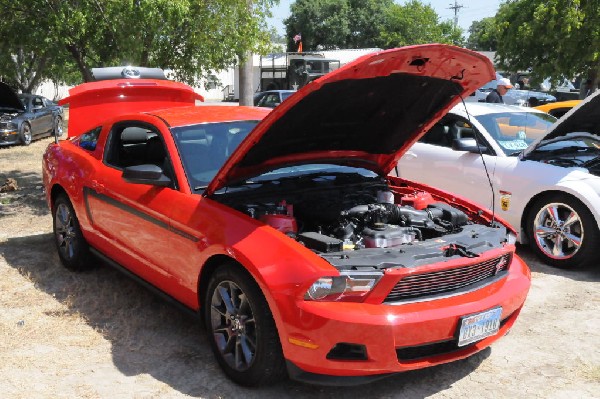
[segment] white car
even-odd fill
[[[558,123],[554,117],[534,109],[500,104],[468,103],[456,105],[448,115],[430,129],[399,161],[397,173],[402,177],[437,187],[470,199],[495,211],[496,215],[511,223],[519,233],[519,241],[530,245],[545,262],[558,267],[573,268],[593,264],[600,256],[596,248],[600,240],[599,224],[600,219],[600,98],[595,94],[570,111]]]

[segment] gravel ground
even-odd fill
[[[0,148],[0,186],[9,178],[15,178],[19,187],[17,191],[0,194],[0,376],[0,398],[172,398],[191,397],[214,398],[250,397],[263,398],[329,397],[360,398],[460,398],[469,397],[500,398],[600,398],[600,268],[578,272],[558,270],[542,264],[524,247],[518,251],[532,269],[533,285],[524,309],[511,333],[490,348],[466,360],[418,371],[401,374],[367,385],[350,388],[316,387],[288,381],[270,388],[248,389],[237,386],[223,375],[213,359],[204,328],[154,297],[142,288],[111,269],[101,266],[87,273],[70,273],[61,266],[52,243],[51,218],[41,192],[41,156],[50,139],[42,139],[27,147]]]

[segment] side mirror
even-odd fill
[[[138,184],[145,184],[164,187],[171,185],[171,179],[164,175],[162,168],[156,165],[150,164],[145,164],[143,165],[138,165],[124,168],[122,175],[122,178],[129,183]]]
[[[463,138],[461,139],[454,139],[452,143],[452,149],[455,151],[464,151],[472,153],[476,153],[479,154],[480,152],[484,154],[488,152],[488,148],[486,146],[478,144],[476,140],[472,138]]]

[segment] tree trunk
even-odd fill
[[[94,80],[90,69],[86,66],[83,55],[80,49],[74,44],[68,44],[66,47],[69,52],[73,57],[82,76],[84,82],[89,82]]]
[[[252,55],[248,52],[242,57],[239,67],[239,105],[252,106],[253,104],[253,84],[252,80],[253,76],[253,59]]]

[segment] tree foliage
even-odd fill
[[[401,6],[392,0],[297,0],[291,6],[291,16],[285,22],[289,51],[296,51],[296,46],[292,39],[297,33],[301,33],[304,49],[312,50],[344,48],[362,48],[377,47],[388,48],[416,44],[436,42],[462,44],[461,29],[455,29],[450,22],[440,22],[438,16],[432,7],[417,0],[411,0]]]
[[[462,36],[462,30],[454,27],[452,23],[448,21],[440,22],[437,13],[430,5],[426,5],[417,0],[411,0],[402,5],[394,4],[388,8],[386,18],[386,23],[381,31],[383,46],[387,48],[397,47],[409,45],[429,43],[444,43],[461,45],[463,41]]]
[[[73,83],[73,71],[79,72],[79,81],[91,81],[91,67],[122,65],[133,65],[164,68],[173,70],[176,79],[193,84],[212,70],[222,69],[236,62],[239,56],[249,51],[264,52],[268,46],[270,33],[266,25],[266,18],[271,15],[269,9],[277,0],[0,0],[0,11],[12,17],[0,20],[0,35],[19,27],[19,31],[3,37],[3,51],[0,55],[0,75],[11,76],[14,65],[9,63],[9,57],[21,49],[39,64],[46,60],[45,67],[38,70],[38,76],[57,78],[61,81]]]
[[[497,55],[501,68],[512,71],[532,69],[534,79],[538,81],[546,77],[552,77],[555,81],[585,73],[597,83],[600,66],[600,6],[598,0],[511,0],[501,5],[496,18],[498,29],[498,47]]]
[[[497,38],[498,32],[495,17],[488,17],[478,21],[473,21],[469,29],[469,36],[467,40],[466,47],[473,50],[482,51],[496,51],[497,47]]]

